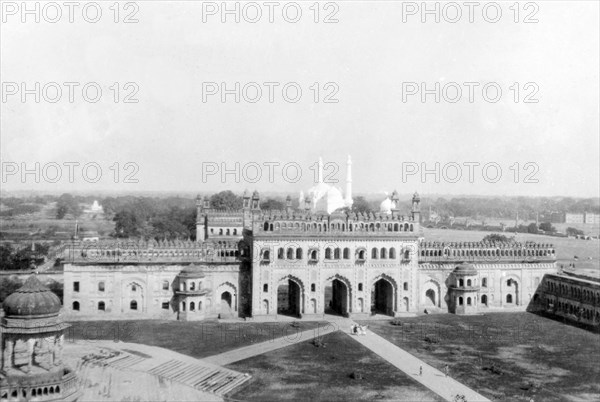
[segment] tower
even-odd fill
[[[352,165],[351,157],[352,156],[348,155],[347,162],[347,167],[346,188],[345,203],[347,207],[351,207],[353,203],[352,194],[352,169],[351,171]]]
[[[412,198],[412,207],[411,212],[413,221],[418,222],[420,222],[420,205],[419,207],[420,202],[420,198],[417,192],[415,192]]]
[[[204,200],[199,194],[196,199],[197,216],[196,217],[196,241],[199,242],[204,241],[207,237],[206,225],[205,204],[207,202],[209,202],[208,197]]]
[[[251,205],[251,209],[254,211],[256,211],[260,210],[260,200],[259,193],[256,191],[254,191],[252,197]]]
[[[287,214],[291,214],[292,212],[292,199],[290,195],[289,194],[286,198],[286,212]]]

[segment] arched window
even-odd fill
[[[396,252],[395,247],[394,249],[393,247],[389,249],[389,258],[391,259],[395,259],[396,257]]]
[[[507,294],[506,297],[506,302],[508,303],[512,303],[513,301],[512,296],[511,294]]]
[[[189,286],[190,291],[194,291],[195,289],[195,282],[191,282],[190,284],[190,288]]]
[[[316,290],[316,285],[313,283],[312,282],[310,289],[311,287],[311,292],[315,292]]]
[[[463,305],[463,297],[459,297],[459,305]]]
[[[460,287],[464,287],[464,279],[459,279],[459,285]]]
[[[195,302],[191,301],[193,302],[190,302],[190,311],[195,311]]]
[[[105,291],[105,283],[102,281],[98,283],[98,291],[103,292]]]
[[[341,252],[340,248],[335,248],[334,251],[334,259],[340,259],[340,252]]]
[[[467,286],[470,287],[472,286],[472,282],[471,279],[468,279],[467,282]]]
[[[381,248],[380,253],[380,258],[383,259],[387,259],[387,250],[385,248]]]
[[[471,305],[472,300],[471,297],[468,297],[467,300],[467,305]]]
[[[481,302],[485,305],[487,305],[488,301],[487,300],[487,295],[482,295],[481,300]]]
[[[80,309],[80,303],[78,301],[74,301],[72,304],[72,309],[75,311],[79,311]]]
[[[348,248],[344,248],[343,251],[343,258],[345,259],[349,259],[350,257],[350,249]]]
[[[278,259],[284,259],[284,250],[283,248],[279,248],[278,251]]]
[[[365,260],[365,251],[366,250],[363,249],[359,250],[358,255],[358,259],[361,260]]]
[[[378,257],[378,249],[376,248],[372,248],[372,257],[370,258],[374,259],[377,259]]]
[[[296,251],[296,259],[300,260],[301,259],[303,258],[303,252],[302,248],[297,248]]]
[[[186,302],[182,302],[182,311],[186,311]]]
[[[268,231],[269,229],[269,224],[270,223],[266,222],[264,224],[263,230],[264,228],[264,231]]]
[[[162,283],[162,289],[165,290],[169,290],[169,282],[166,280],[165,279]]]
[[[407,291],[408,289],[408,282],[404,282],[403,286],[403,290]]]
[[[487,277],[483,277],[485,278],[482,278],[482,287],[487,287]]]
[[[237,235],[237,229],[233,229],[233,235]]]
[[[331,248],[326,248],[325,253],[325,259],[331,259],[332,255],[331,257]]]
[[[105,303],[104,301],[100,301],[98,304],[98,310],[103,311],[105,311]]]
[[[318,255],[317,250],[314,250],[310,251],[310,258],[313,262],[314,261],[318,260]]]
[[[137,310],[138,307],[137,302],[138,301],[132,300],[130,303],[130,310]]]
[[[410,258],[410,252],[408,249],[404,251],[404,260],[409,260]]]
[[[288,248],[287,251],[287,259],[290,260],[294,259],[294,249],[292,248]]]

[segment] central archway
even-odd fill
[[[344,280],[335,277],[330,279],[325,287],[325,313],[328,314],[340,315],[344,316],[350,313],[350,291],[349,287]]]
[[[388,281],[382,278],[375,282],[373,286],[372,293],[372,307],[371,309],[373,313],[376,313],[388,315],[394,315],[394,292],[392,284]]]
[[[287,315],[297,317],[301,316],[301,307],[302,303],[301,299],[302,291],[298,283],[290,279],[279,284],[277,291],[277,314]]]

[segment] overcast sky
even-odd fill
[[[280,1],[269,23],[268,7],[261,2],[262,18],[251,24],[257,9],[241,4],[240,23],[231,16],[221,23],[220,3],[136,1],[137,8],[121,2],[118,24],[110,2],[99,2],[103,15],[96,24],[84,21],[81,8],[76,9],[70,24],[65,7],[62,18],[56,24],[46,21],[55,17],[55,9],[47,8],[38,24],[30,15],[23,24],[20,11],[3,4],[2,26],[0,28],[2,98],[0,155],[3,163],[3,190],[202,191],[227,189],[296,192],[310,188],[315,177],[313,168],[319,156],[340,166],[331,176],[345,189],[346,157],[352,155],[354,189],[357,192],[599,196],[599,7],[596,1],[538,2],[526,10],[522,2],[516,24],[513,1],[500,3],[503,12],[497,23],[485,21],[481,3],[469,23],[468,8],[462,7],[462,18],[454,24],[445,20],[454,18],[456,10],[441,8],[440,24],[432,14],[422,23],[420,10],[414,16],[410,4],[376,1],[322,3],[316,24],[313,1],[300,4],[303,12],[297,24],[285,21]],[[37,161],[51,180],[54,177],[53,162],[62,165],[62,178],[56,183],[11,173],[24,162],[29,168]],[[225,82],[228,89],[257,82],[263,94],[254,104],[255,84],[247,85],[237,104],[232,93],[222,103],[220,89],[210,85]],[[98,183],[87,183],[80,167],[94,162],[103,169]],[[104,90],[97,103],[83,99],[82,88],[85,83],[97,83]],[[225,167],[233,171],[240,162],[239,183],[232,172],[222,182],[220,172],[203,178],[203,170]],[[410,95],[422,83],[430,90],[440,85],[440,103],[428,94],[423,103],[420,93]],[[35,83],[40,83],[40,103],[27,94],[22,102],[21,83],[35,92]],[[421,178],[420,171],[424,167],[434,172],[439,161],[439,184],[433,173]],[[73,103],[63,82],[76,82]],[[67,162],[75,162],[73,183],[68,182]],[[47,83],[60,83],[62,95],[55,104],[54,86]],[[473,103],[464,82],[474,82]],[[276,163],[272,183],[269,180],[269,163]],[[262,177],[254,184],[257,163],[262,169]],[[275,83],[273,103],[266,82]],[[296,10],[288,5],[286,18],[293,19]],[[303,90],[299,101],[294,104],[295,88]],[[123,183],[128,172],[138,183]],[[455,104],[457,82],[463,96]],[[494,19],[495,9],[487,8],[487,19]],[[130,14],[138,23],[122,23]],[[288,163],[287,181],[280,168]],[[293,183],[299,165],[303,176]],[[114,184],[117,162],[121,173]],[[327,15],[338,23],[323,23]],[[287,101],[281,89],[288,83]],[[503,90],[495,103],[495,88]],[[487,101],[481,88],[488,84]],[[326,95],[338,103],[324,103]],[[524,23],[526,16],[539,22]],[[138,103],[124,103],[125,96]],[[498,166],[503,175],[496,180]],[[457,165],[463,175],[457,179]]]

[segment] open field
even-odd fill
[[[516,233],[500,233],[510,237],[514,236],[516,240],[520,242],[531,241],[539,243],[549,243],[554,245],[556,250],[558,264],[567,265],[574,262],[577,268],[597,268],[600,264],[600,242],[597,240],[586,240],[530,234]],[[463,241],[470,242],[481,241],[487,234],[499,232],[468,231],[445,229],[433,229],[423,228],[424,238],[428,241],[457,242]],[[574,255],[578,257],[578,262],[573,260]]]
[[[220,323],[215,321],[195,322],[148,320],[138,320],[134,321],[98,321],[72,322],[66,334],[67,341],[80,340],[86,340],[92,344],[97,340],[110,340],[128,342],[160,347],[197,358],[202,358],[218,354],[249,345],[285,336],[293,338],[296,333],[315,328],[327,326],[327,322],[317,322],[245,323]]]
[[[529,313],[493,313],[488,315],[462,316],[443,314],[398,319],[402,326],[394,326],[389,321],[363,322],[373,331],[431,365],[441,370],[448,364],[451,376],[492,400],[551,401],[595,401],[600,399],[600,335]]]
[[[22,236],[29,239],[29,234],[39,232],[43,233],[48,230],[52,229],[69,237],[74,234],[77,221],[80,230],[91,231],[95,231],[108,236],[114,229],[114,222],[110,220],[106,220],[103,214],[98,214],[84,213],[76,219],[69,215],[62,219],[56,219],[55,202],[44,206],[41,211],[31,214],[0,218],[0,230],[9,240],[13,234],[21,238]]]
[[[324,346],[316,346],[311,340],[228,365],[228,368],[242,372],[248,372],[252,377],[249,383],[230,395],[233,400],[252,400],[259,401],[270,400],[312,400],[329,401],[364,400],[437,401],[442,399],[354,340],[346,334],[339,331],[321,337]],[[359,374],[363,378],[353,378],[353,373]]]

